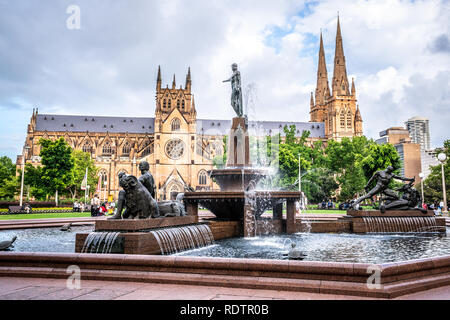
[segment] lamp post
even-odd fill
[[[447,213],[448,209],[447,207],[446,192],[445,180],[444,171],[444,162],[446,161],[447,157],[445,153],[440,153],[437,158],[441,163],[442,180],[443,194],[444,209],[443,212],[446,213]]]
[[[26,154],[28,149],[30,149],[30,147],[26,145],[27,146],[24,146],[22,154],[22,168],[21,183],[20,200],[20,207],[22,207],[23,203],[23,198],[24,180],[24,171],[26,159]]]
[[[421,171],[419,174],[419,175],[421,183],[421,189],[422,203],[422,207],[425,201],[424,200],[423,180],[424,176],[424,175]]]

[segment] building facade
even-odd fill
[[[422,171],[421,149],[419,144],[412,141],[410,134],[408,130],[402,127],[392,127],[380,132],[380,138],[375,141],[380,144],[389,143],[393,145],[399,154],[402,165],[400,175],[410,178],[414,177],[416,178],[416,182],[420,182],[420,177],[419,175]]]

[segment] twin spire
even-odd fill
[[[328,81],[328,75],[326,66],[324,46],[323,44],[322,31],[320,33],[320,44],[319,55],[316,90],[315,95],[315,100],[317,105],[323,105],[326,103],[326,99],[332,95],[354,95],[356,90],[352,79],[352,83],[351,94],[350,91],[346,68],[345,58],[339,18],[338,15],[337,25],[336,40],[334,64],[332,83],[332,93],[330,93],[330,89]]]

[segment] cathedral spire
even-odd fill
[[[346,69],[345,57],[343,48],[343,44],[340,25],[339,14],[338,16],[337,25],[336,42],[334,64],[334,70],[332,84],[332,90],[333,95],[350,95],[348,81]]]
[[[158,68],[157,83],[157,91],[161,89],[161,80],[162,82],[161,75],[161,70],[159,65]]]
[[[187,77],[186,75],[186,80],[185,89],[189,91],[191,90],[191,86],[192,82],[191,79],[191,75],[190,66],[188,69]]]
[[[356,92],[354,80],[354,78],[352,78],[352,82],[351,93],[352,96],[355,96]]]
[[[175,89],[176,87],[176,82],[175,73],[173,76],[172,89]]]
[[[320,32],[320,43],[319,56],[317,76],[317,82],[315,96],[315,100],[318,105],[325,105],[325,98],[327,90],[329,91],[328,77],[326,65],[324,48],[323,43],[322,32]]]

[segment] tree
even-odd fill
[[[12,198],[19,193],[20,183],[17,177],[16,178],[15,176],[10,179],[5,179],[0,187],[0,199],[8,199],[8,200]]]
[[[30,186],[30,192],[31,196],[39,200],[44,200],[47,195],[47,191],[42,187],[42,183],[41,179],[42,175],[42,166],[36,166],[36,167],[29,163],[25,165],[24,185]]]
[[[6,156],[2,156],[0,159],[0,199],[9,199],[14,197],[18,192],[20,185],[19,181],[16,176],[16,167],[10,158]]]
[[[88,174],[87,185],[93,186],[96,185],[98,177],[97,176],[98,169],[95,165],[95,163],[90,154],[79,150],[74,150],[73,153],[74,164],[73,171],[73,179],[68,189],[73,199],[77,198],[77,193],[81,191],[81,185],[83,180],[86,173],[86,167]]]
[[[328,158],[327,162],[330,168],[336,175],[336,179],[340,187],[338,199],[342,201],[346,201],[351,199],[361,192],[370,178],[376,171],[385,169],[389,165],[393,166],[397,173],[401,165],[400,158],[396,150],[392,145],[388,144],[379,145],[371,139],[361,136],[362,137],[343,138],[341,142],[330,140],[325,151]]]
[[[42,171],[41,183],[43,188],[48,194],[52,194],[56,193],[55,198],[56,204],[58,200],[57,197],[58,192],[63,190],[70,186],[73,180],[73,175],[74,161],[71,148],[63,138],[53,141],[41,138],[39,142],[41,146],[41,153],[40,151],[41,162],[43,166]]]
[[[0,182],[2,182],[6,180],[9,180],[16,176],[16,166],[10,158],[6,156],[2,156],[1,158],[0,156]]]
[[[427,203],[438,203],[443,200],[442,175],[442,168],[440,163],[436,166],[431,167],[431,172],[428,176],[424,181],[424,198]],[[450,139],[444,141],[444,147],[436,149],[436,155],[442,152],[447,155],[447,159],[444,165],[444,173],[446,188],[446,195],[447,199],[450,199],[450,167],[449,163],[450,153]]]

